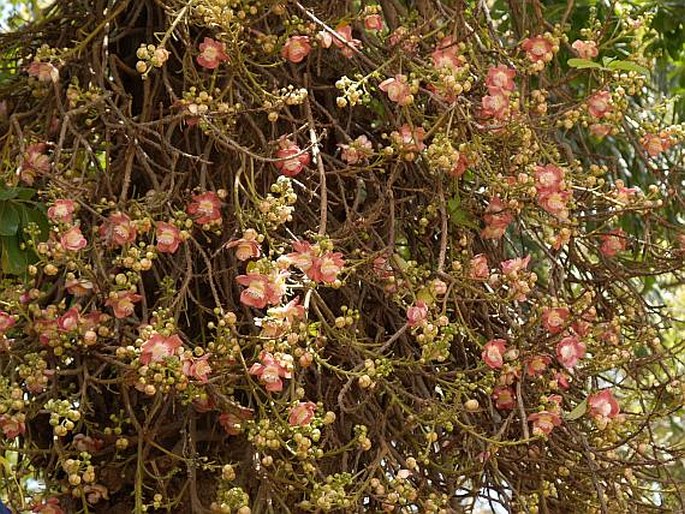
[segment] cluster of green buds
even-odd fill
[[[137,58],[139,59],[136,64],[136,69],[145,79],[153,68],[161,68],[167,61],[170,55],[169,51],[162,47],[154,46],[156,45],[142,43],[136,53]]]
[[[329,512],[338,509],[342,509],[347,512],[353,505],[353,500],[348,495],[345,489],[351,484],[353,476],[349,473],[340,473],[327,476],[323,484],[317,483],[314,485],[310,500],[302,502],[299,506],[306,511],[318,511]]]
[[[276,228],[288,222],[292,221],[292,214],[294,211],[294,205],[297,201],[297,196],[292,184],[292,180],[288,177],[280,176],[277,180],[271,187],[271,192],[264,198],[258,201],[258,208],[260,212],[264,217],[265,221],[270,228]]]
[[[372,98],[367,86],[368,78],[361,75],[357,74],[354,81],[345,75],[335,82],[335,87],[342,93],[336,99],[336,103],[339,108],[344,108],[348,106],[353,107],[359,104],[366,104],[370,102]]]
[[[44,405],[44,409],[50,413],[49,425],[53,427],[53,434],[59,437],[63,437],[75,428],[75,423],[81,419],[81,412],[73,407],[68,400],[59,400],[51,399]]]

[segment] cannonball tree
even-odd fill
[[[681,284],[685,262],[682,129],[672,103],[652,85],[651,12],[624,2],[415,0],[342,1],[287,0],[57,0],[33,21],[0,36],[3,74],[0,78],[0,265],[0,434],[2,497],[14,512],[69,513],[507,512],[556,513],[672,512],[684,509],[678,470],[682,446],[664,434],[663,425],[679,418],[685,386],[680,380],[682,340],[662,335],[676,322],[662,304],[656,284]]]

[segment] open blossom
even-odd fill
[[[536,36],[531,38],[526,38],[523,42],[521,46],[530,61],[534,63],[541,62],[548,62],[552,60],[554,52],[554,46],[548,39],[543,36]]]
[[[203,383],[207,383],[209,374],[213,371],[208,361],[210,356],[208,353],[198,358],[190,356],[188,352],[183,354],[182,363],[182,369],[183,373],[186,377],[193,378]]]
[[[497,91],[492,94],[490,94],[483,97],[481,101],[483,116],[500,120],[504,119],[508,116],[510,103],[508,96],[501,91]]]
[[[361,48],[361,41],[352,37],[352,27],[348,24],[341,24],[336,27],[336,34],[332,39],[333,44],[341,50],[341,52],[345,57],[350,58]]]
[[[84,296],[92,292],[94,288],[94,285],[92,281],[86,279],[73,277],[75,278],[69,278],[64,282],[68,292],[73,295],[79,297]]]
[[[87,239],[83,236],[79,227],[75,226],[70,229],[61,235],[60,239],[60,243],[65,250],[70,251],[77,251],[83,249],[87,244]]]
[[[283,306],[270,308],[267,312],[268,315],[276,319],[285,321],[291,325],[295,320],[304,318],[305,314],[304,306],[299,304],[299,297],[296,297]]]
[[[155,333],[146,341],[142,344],[140,360],[141,364],[146,365],[155,362],[162,362],[165,358],[170,357],[175,355],[178,348],[182,347],[182,341],[178,335],[174,335],[165,337],[158,333]]]
[[[25,425],[25,413],[18,413],[13,415],[5,414],[0,415],[0,429],[3,433],[5,438],[9,439],[13,439],[24,433],[26,428]]]
[[[407,311],[407,315],[408,325],[412,327],[419,325],[427,319],[428,313],[428,307],[424,301],[418,301],[415,305],[411,306]]]
[[[493,197],[490,201],[485,211],[484,219],[486,226],[482,233],[483,237],[490,239],[500,239],[504,234],[506,229],[513,219],[513,213],[505,207],[504,202],[498,197]]]
[[[286,256],[287,261],[291,263],[302,271],[312,280],[319,283],[332,283],[336,281],[338,275],[344,266],[345,262],[341,253],[328,251],[319,256],[320,250],[319,246],[302,240],[293,242],[293,248],[295,251]]]
[[[101,238],[105,240],[108,245],[124,246],[135,242],[137,235],[137,230],[135,225],[131,220],[128,215],[120,212],[111,213],[99,229],[99,234]]]
[[[4,311],[0,311],[0,334],[4,334],[7,331],[13,327],[16,321],[11,315]]]
[[[671,137],[662,133],[663,134],[647,134],[641,138],[640,142],[643,147],[652,158],[667,150],[671,147],[673,143]]]
[[[547,368],[551,362],[551,357],[544,355],[536,355],[526,360],[525,368],[526,370],[526,375],[533,378],[541,376]]]
[[[514,91],[516,87],[514,80],[517,71],[503,64],[497,65],[499,66],[489,68],[485,83],[491,95],[501,93],[507,95]]]
[[[261,253],[261,249],[259,239],[259,235],[256,230],[250,228],[244,231],[242,238],[231,241],[225,245],[228,248],[235,248],[236,258],[241,261],[247,261],[247,260],[260,257]]]
[[[491,339],[484,347],[482,354],[482,358],[487,366],[493,369],[498,369],[503,367],[504,363],[504,355],[506,348],[506,341],[503,339]]]
[[[469,278],[476,280],[486,280],[489,276],[490,272],[487,257],[483,254],[478,254],[471,259],[469,263]]]
[[[195,222],[202,225],[211,224],[217,224],[221,222],[221,201],[216,193],[212,191],[210,191],[193,196],[191,201],[186,210],[188,214],[192,216]]]
[[[556,308],[544,307],[541,318],[543,327],[552,335],[559,333],[562,331],[570,315],[569,309],[565,307],[560,307]]]
[[[591,417],[605,422],[618,416],[620,412],[620,408],[618,403],[610,389],[604,389],[602,391],[589,396],[587,400],[588,402],[588,412]]]
[[[293,142],[283,137],[279,143],[279,149],[276,153],[276,158],[280,159],[274,163],[277,169],[284,175],[289,177],[293,177],[299,174],[310,162],[311,158],[309,152],[304,152]]]
[[[219,42],[209,37],[205,37],[203,43],[199,44],[200,53],[197,57],[197,63],[201,66],[207,69],[215,69],[223,62],[229,61],[229,57],[226,53],[226,47],[223,42]]]
[[[180,230],[175,225],[164,222],[157,222],[155,235],[156,237],[156,247],[159,252],[164,253],[170,253],[172,254],[176,252],[181,242]]]
[[[305,426],[310,424],[313,418],[317,407],[315,403],[311,402],[299,402],[299,404],[291,409],[288,422],[292,426]]]
[[[575,335],[564,337],[557,345],[556,350],[557,359],[565,368],[570,369],[574,368],[577,364],[579,360],[585,356],[586,349],[584,343]]]
[[[516,405],[516,397],[513,388],[509,387],[498,387],[493,390],[492,397],[495,401],[495,408],[502,410],[512,410]]]
[[[414,98],[411,92],[411,88],[408,82],[407,75],[399,74],[392,78],[389,78],[380,83],[379,89],[387,93],[390,100],[397,103],[401,106],[405,106],[410,104],[413,102]]]
[[[240,406],[238,412],[224,412],[219,417],[219,423],[228,435],[234,436],[240,434],[244,429],[244,421],[253,419],[254,415],[254,410]]]
[[[409,124],[403,124],[399,129],[399,131],[393,131],[391,134],[391,138],[393,142],[404,156],[405,160],[414,160],[416,152],[420,152],[425,149],[424,139],[426,134],[424,127],[417,127],[413,129]]]
[[[111,294],[106,301],[105,305],[112,307],[115,318],[122,319],[131,316],[135,310],[135,303],[139,302],[142,298],[141,295],[127,291],[118,291],[118,292]]]
[[[590,60],[598,56],[599,51],[595,41],[589,40],[590,41],[575,40],[571,46],[576,53],[581,59],[585,59]]]
[[[564,170],[552,164],[549,164],[545,166],[536,166],[535,171],[535,187],[538,192],[558,191],[565,188],[565,183],[564,182],[565,174]]]
[[[37,79],[41,82],[51,82],[55,83],[59,81],[59,69],[49,62],[34,61],[28,65],[27,70],[28,75]]]
[[[247,288],[241,292],[240,301],[245,305],[260,309],[264,308],[267,304],[272,305],[278,305],[285,291],[282,283],[286,276],[282,274],[276,274],[266,275],[259,273],[252,272],[247,274],[236,277],[236,281]]]
[[[262,351],[259,357],[261,362],[253,364],[249,371],[249,374],[257,376],[260,382],[264,384],[267,391],[276,392],[283,390],[283,378],[289,379],[292,378],[292,357],[289,355],[276,354],[275,356],[268,352]]]
[[[372,144],[365,135],[361,135],[348,145],[349,144],[339,144],[341,151],[341,157],[343,161],[351,165],[356,164],[372,155],[373,151],[373,147]]]
[[[627,241],[623,230],[619,228],[611,231],[609,233],[602,236],[602,243],[599,251],[606,257],[612,257],[616,255],[627,248]]]
[[[601,119],[608,115],[612,110],[611,100],[612,100],[611,94],[607,91],[599,91],[590,97],[587,102],[588,112],[592,118]]]
[[[436,69],[445,68],[456,70],[462,67],[466,60],[459,53],[459,47],[455,42],[452,36],[447,36],[440,41],[436,46],[435,50],[431,54],[431,59]]]
[[[379,31],[383,29],[383,17],[379,14],[369,14],[364,17],[363,23],[364,21],[364,28],[369,31]]]
[[[531,256],[529,255],[523,258],[516,258],[504,261],[500,263],[501,269],[505,276],[509,277],[513,277],[521,271],[526,270],[530,261]]]
[[[287,39],[281,51],[281,56],[285,59],[293,63],[301,63],[307,55],[311,52],[311,46],[308,36],[301,36],[292,36]]]
[[[602,139],[606,136],[611,134],[613,129],[612,125],[606,124],[602,124],[597,123],[590,125],[589,129],[592,135],[600,139]]]
[[[57,319],[57,325],[59,330],[65,332],[72,332],[78,329],[80,320],[79,310],[75,307],[72,307],[63,314]]]
[[[567,219],[569,215],[568,203],[572,196],[572,192],[567,190],[561,191],[543,191],[538,193],[537,198],[538,203],[544,210],[560,219]]]
[[[75,207],[75,203],[73,200],[63,199],[57,199],[47,212],[48,218],[53,221],[58,221],[67,223],[71,223]]]
[[[27,184],[32,186],[37,174],[45,174],[49,172],[51,167],[50,159],[46,153],[47,149],[47,145],[44,143],[34,143],[26,148],[21,165],[21,180]]]
[[[535,413],[528,416],[528,421],[533,425],[533,435],[549,435],[554,428],[561,425],[561,418],[558,412],[545,410],[540,412]]]

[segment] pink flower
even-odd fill
[[[504,360],[503,356],[506,349],[506,341],[503,339],[491,339],[484,347],[482,354],[482,358],[487,366],[493,369],[497,369],[502,368],[504,364]]]
[[[408,325],[412,327],[422,324],[427,318],[428,314],[428,307],[424,301],[418,301],[415,305],[411,306],[407,311],[407,315]]]
[[[65,511],[60,507],[59,503],[59,499],[55,497],[51,497],[44,502],[33,507],[32,511],[33,513],[48,514],[65,514]]]
[[[497,409],[504,410],[509,410],[513,409],[516,405],[516,397],[513,388],[509,387],[498,387],[493,390],[492,397],[495,401],[495,405]]]
[[[341,148],[341,156],[342,160],[351,165],[357,164],[361,161],[367,159],[372,154],[373,150],[372,144],[365,135],[361,135],[350,144],[341,144],[337,145]]]
[[[41,82],[51,82],[55,83],[59,81],[59,70],[53,64],[46,62],[34,61],[28,65],[27,70],[29,76],[37,78]]]
[[[244,429],[244,421],[253,419],[254,415],[253,410],[243,407],[239,407],[238,413],[228,412],[222,413],[219,417],[219,423],[228,435],[234,436],[240,434]]]
[[[592,124],[589,128],[592,135],[600,139],[601,139],[608,135],[612,133],[612,126],[607,124]]]
[[[226,53],[226,45],[222,42],[218,42],[211,38],[205,36],[203,43],[199,44],[200,54],[197,58],[197,63],[201,66],[207,69],[215,69],[223,62],[229,61],[229,57]]]
[[[561,425],[561,418],[558,412],[545,410],[528,416],[528,420],[533,426],[533,434],[538,436],[543,435],[549,435],[554,428]]]
[[[489,68],[485,83],[488,89],[488,92],[492,95],[500,93],[507,95],[514,91],[516,87],[514,80],[517,71],[502,64],[498,66]]]
[[[481,101],[483,116],[500,120],[504,119],[508,116],[510,103],[509,98],[501,91],[497,91],[492,94],[484,96]]]
[[[155,333],[146,341],[142,344],[141,349],[140,362],[144,365],[148,365],[155,362],[162,362],[166,358],[174,356],[178,348],[182,347],[182,341],[178,335],[165,337],[158,333]]]
[[[567,219],[569,216],[568,203],[572,196],[572,191],[540,191],[537,196],[537,202],[544,210],[560,219]]]
[[[544,307],[541,318],[543,327],[552,335],[556,334],[562,331],[570,315],[569,309],[564,307],[556,308]]]
[[[131,316],[135,310],[135,303],[139,302],[142,298],[141,295],[127,291],[118,291],[112,295],[106,300],[105,305],[112,307],[115,318],[122,319]]]
[[[4,311],[0,311],[0,334],[3,334],[9,330],[15,325],[16,321],[11,315]]]
[[[526,371],[527,376],[535,378],[542,375],[547,368],[551,361],[551,357],[544,355],[535,355],[527,360],[525,365]]]
[[[0,415],[0,428],[3,432],[6,439],[13,439],[21,435],[25,432],[25,415],[22,413],[18,413],[11,416],[7,414]]]
[[[37,174],[46,174],[50,171],[51,165],[50,159],[45,153],[47,149],[47,145],[44,143],[36,143],[27,147],[23,157],[21,168],[21,180],[30,185],[32,185]]]
[[[186,210],[189,215],[193,216],[195,222],[202,225],[220,224],[222,219],[220,210],[221,206],[221,201],[215,192],[211,191],[193,196],[191,201]]]
[[[487,257],[483,254],[478,254],[471,259],[469,263],[469,278],[476,280],[486,280],[489,276],[490,272]]]
[[[281,51],[281,56],[285,59],[293,63],[301,63],[307,55],[311,52],[311,46],[308,36],[291,36],[286,41]]]
[[[332,41],[335,46],[341,49],[341,52],[345,57],[350,58],[361,48],[361,42],[357,39],[352,38],[352,27],[348,24],[341,24],[336,27],[336,33],[337,37],[333,37]]]
[[[669,136],[662,133],[658,135],[654,134],[647,134],[641,138],[641,143],[643,147],[652,158],[667,150],[672,146],[673,142]]]
[[[262,363],[256,363],[249,369],[249,374],[257,376],[260,381],[264,384],[267,391],[274,392],[282,391],[283,386],[282,378],[290,379],[292,376],[292,357],[288,360],[281,356],[281,359],[276,359],[271,353],[262,351],[259,358]]]
[[[589,396],[587,400],[588,402],[588,412],[590,416],[601,421],[616,418],[620,412],[620,408],[618,403],[610,389],[605,389],[600,392]]]
[[[65,250],[74,252],[82,249],[87,246],[87,240],[83,236],[79,227],[75,226],[70,229],[60,236],[60,243]]]
[[[554,165],[549,164],[545,166],[536,166],[535,175],[535,186],[538,192],[558,191],[565,187],[564,178],[565,178],[565,174],[564,170]]]
[[[575,40],[571,46],[575,51],[578,56],[582,59],[590,60],[596,57],[599,52],[595,41],[589,41]]]
[[[329,48],[333,43],[333,37],[328,31],[322,30],[317,33],[316,38],[322,48]]]
[[[383,19],[380,14],[370,14],[365,16],[363,21],[365,29],[369,31],[378,31],[382,30],[384,25],[383,23]]]
[[[261,248],[258,240],[259,234],[253,229],[248,229],[243,233],[243,237],[239,239],[231,241],[225,246],[228,248],[235,248],[236,258],[241,261],[245,261],[254,258],[260,257],[261,253]]]
[[[204,354],[202,357],[194,358],[185,353],[182,359],[182,369],[183,373],[186,377],[193,378],[203,383],[208,383],[208,375],[213,371],[208,361],[210,354]]]
[[[626,237],[624,232],[621,228],[610,231],[609,233],[602,236],[602,243],[599,251],[606,257],[612,257],[616,255],[620,252],[626,249],[627,245]]]
[[[413,102],[414,98],[411,93],[411,89],[406,75],[398,74],[393,78],[389,78],[380,83],[379,89],[387,93],[390,100],[397,103],[401,106],[405,106],[410,104]]]
[[[579,360],[585,356],[586,349],[584,343],[575,335],[564,337],[557,345],[556,350],[557,359],[565,368],[570,369],[574,368],[577,364]]]
[[[600,91],[591,96],[588,100],[588,113],[594,118],[599,119],[603,118],[612,111],[611,99],[612,100],[611,94],[607,91]]]
[[[244,305],[260,309],[264,308],[267,304],[271,305],[275,305],[279,304],[283,292],[277,281],[280,277],[269,276],[258,273],[251,272],[246,275],[241,275],[235,278],[240,285],[247,286],[241,293],[240,300]]]
[[[526,270],[529,264],[531,256],[529,255],[523,258],[516,258],[504,261],[500,263],[501,269],[505,276],[509,277],[513,277],[521,271]]]
[[[79,325],[80,318],[79,311],[76,307],[72,307],[63,314],[57,319],[57,323],[58,329],[64,332],[72,332],[77,330]]]
[[[280,307],[273,307],[268,310],[268,315],[276,319],[285,320],[288,324],[292,324],[295,320],[304,318],[305,314],[304,306],[299,305],[299,297],[296,297],[285,305]]]
[[[176,252],[181,242],[180,230],[175,225],[164,222],[157,222],[156,227],[156,248],[161,253],[170,253],[172,254]]]
[[[568,374],[564,372],[555,372],[553,379],[555,384],[559,387],[564,390],[568,390],[570,386],[569,383],[569,378],[570,378]]]
[[[484,219],[486,226],[482,233],[483,237],[490,239],[500,239],[504,234],[506,229],[513,219],[513,214],[505,206],[503,201],[498,197],[493,197],[490,201],[485,211]]]
[[[453,70],[457,70],[462,67],[465,61],[461,55],[459,55],[459,48],[451,36],[447,36],[440,41],[436,46],[435,50],[431,54],[431,59],[435,68],[447,68]]]
[[[75,296],[80,297],[84,296],[92,292],[94,288],[94,284],[90,280],[79,278],[73,278],[65,280],[65,285],[69,293]]]
[[[111,213],[99,229],[99,235],[109,245],[124,246],[135,242],[137,235],[137,230],[128,215],[120,212]]]
[[[406,160],[413,160],[415,156],[415,153],[420,152],[425,149],[424,139],[426,132],[422,127],[417,127],[413,129],[407,124],[403,124],[398,131],[393,131],[391,134],[391,139],[398,147],[400,151],[404,156]]]
[[[449,175],[456,178],[461,177],[468,168],[470,164],[469,160],[464,153],[459,152],[459,157],[453,168],[449,171]]]
[[[341,253],[337,252],[327,252],[319,257],[318,254],[320,250],[318,245],[312,246],[308,241],[294,241],[293,246],[294,252],[287,255],[287,260],[298,268],[303,272],[312,280],[316,282],[332,283],[337,280],[337,276],[342,269],[345,263]]]
[[[53,221],[58,221],[67,223],[71,223],[75,207],[75,203],[73,200],[63,199],[58,199],[47,211],[48,218]]]
[[[274,163],[282,174],[289,177],[293,177],[299,174],[310,162],[310,156],[309,152],[304,152],[294,143],[288,139],[282,138],[279,143],[279,149],[276,153],[276,158],[280,159]]]
[[[534,37],[525,39],[521,45],[529,60],[534,63],[539,62],[548,62],[552,60],[554,51],[552,43],[543,36],[536,36]]]
[[[311,402],[299,402],[298,405],[292,408],[289,417],[289,424],[292,426],[305,426],[310,424],[313,418],[317,407],[315,403]]]

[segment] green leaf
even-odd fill
[[[41,239],[46,240],[49,232],[49,224],[48,219],[44,211],[43,205],[30,207],[26,204],[21,210],[21,220],[22,228],[28,227],[29,223],[34,223],[39,227]]]
[[[586,59],[572,58],[567,61],[567,63],[570,67],[580,69],[585,69],[590,68],[601,69],[603,66],[598,63]]]
[[[612,70],[632,71],[643,75],[650,76],[650,70],[646,68],[631,61],[613,61],[608,64],[608,68]]]
[[[8,200],[12,199],[29,200],[34,196],[35,190],[30,188],[16,187],[9,188],[0,188],[0,200]]]
[[[580,418],[586,413],[587,409],[587,398],[581,402],[569,413],[564,416],[565,420],[572,421]]]
[[[29,263],[29,256],[27,251],[20,248],[19,239],[15,236],[12,237],[4,236],[0,238],[0,249],[2,253],[0,257],[0,266],[4,274],[20,275],[26,272],[26,269]]]
[[[20,222],[20,216],[17,208],[8,201],[0,202],[0,236],[13,236],[17,234]]]

